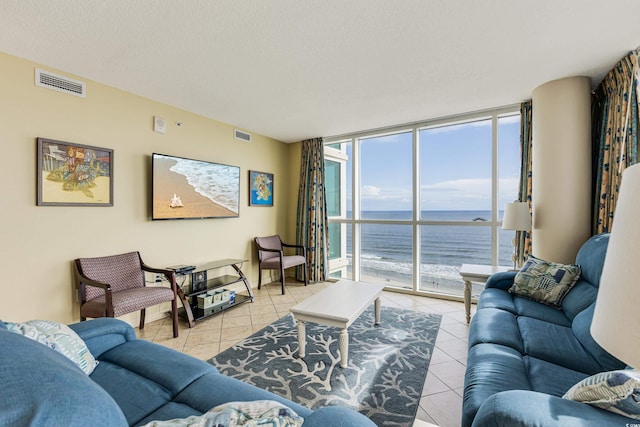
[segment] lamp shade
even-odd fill
[[[512,202],[505,205],[504,216],[502,222],[502,229],[507,230],[516,230],[520,231],[531,230],[531,216],[529,212],[529,207],[527,202]]]
[[[619,196],[614,215],[614,219],[602,273],[591,329],[592,336],[601,346],[614,356],[636,369],[640,368],[640,300],[640,228],[639,224],[640,214],[640,164],[627,168],[623,173]]]

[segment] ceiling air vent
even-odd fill
[[[36,68],[35,71],[35,84],[38,86],[54,90],[76,96],[86,98],[86,83],[72,79],[47,71]]]
[[[251,142],[251,134],[241,131],[237,129],[234,129],[234,137],[237,139],[247,142]]]

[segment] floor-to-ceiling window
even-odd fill
[[[332,276],[384,283],[390,286],[421,292],[462,295],[462,283],[458,269],[464,263],[509,265],[511,260],[513,232],[500,229],[504,204],[516,200],[520,163],[519,138],[519,112],[516,106],[476,114],[330,138],[325,150],[330,238],[330,268]]]

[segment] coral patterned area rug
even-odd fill
[[[255,385],[313,409],[330,405],[346,406],[361,412],[380,426],[411,426],[414,420],[433,350],[441,319],[440,315],[382,306],[381,324],[375,327],[373,307],[361,315],[349,328],[349,353],[347,368],[341,368],[338,347],[339,328],[306,323],[307,339],[305,359],[298,359],[297,329],[291,314],[280,319],[236,345],[208,360],[224,374]]]

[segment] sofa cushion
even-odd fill
[[[572,328],[527,317],[519,317],[518,322],[524,348],[524,354],[556,364],[560,366],[582,372],[589,375],[600,370],[600,365],[594,359],[592,355],[584,349],[580,342],[573,333]]]
[[[136,334],[131,326],[127,323],[118,319],[104,317],[87,321],[83,321],[69,325],[85,343],[95,358],[99,360],[102,354],[110,349],[129,341],[137,340]]]
[[[150,412],[157,411],[175,398],[180,392],[198,379],[208,374],[217,372],[213,366],[195,358],[188,357],[172,349],[142,340],[132,340],[119,345],[103,353],[99,359],[100,363],[91,376],[94,381],[105,389],[120,406],[129,424],[134,425],[145,419]]]
[[[101,426],[127,426],[126,419],[117,404],[101,387],[96,384],[73,363],[63,355],[32,340],[6,330],[0,330],[0,339],[2,346],[0,353],[0,376],[2,383],[0,390],[0,425],[29,425],[74,427],[78,426],[87,427],[89,419]]]
[[[474,426],[493,427],[535,426],[556,427],[600,427],[607,426],[620,427],[631,426],[630,419],[610,412],[578,402],[566,400],[560,397],[542,393],[519,390],[512,390],[492,395],[479,410],[474,420]]]
[[[625,364],[610,354],[597,343],[591,335],[590,328],[594,312],[595,302],[592,305],[578,314],[572,322],[572,332],[583,348],[590,354],[597,365],[591,369],[583,371],[591,375],[598,372],[615,370],[620,369],[624,369]]]
[[[581,274],[582,278],[596,287],[599,287],[599,285],[610,235],[607,233],[593,236],[586,241],[580,248],[576,257],[576,264],[581,265]]]
[[[503,310],[492,308],[485,308],[476,312],[470,326],[468,343],[470,347],[483,343],[490,343],[497,344],[514,349],[518,354],[522,354],[524,350],[516,315]]]
[[[598,288],[591,283],[583,279],[579,279],[575,286],[572,289],[565,297],[562,304],[562,311],[565,316],[572,321],[578,314],[590,306],[596,299]]]
[[[513,315],[518,313],[513,301],[513,295],[508,293],[501,289],[495,288],[487,288],[481,294],[482,298],[479,299],[477,303],[477,310],[478,312],[485,308],[493,308],[511,312]]]
[[[121,409],[129,425],[135,425],[150,412],[156,410],[171,400],[173,396],[168,390],[157,383],[130,371],[125,367],[119,366],[109,362],[101,361],[90,377],[108,393]],[[159,363],[154,361],[150,365]]]
[[[549,394],[555,396],[562,397],[565,392],[575,384],[588,376],[587,374],[567,368],[539,359],[533,357],[525,356],[525,363],[531,384],[532,389],[538,392]]]
[[[640,371],[634,370],[616,370],[618,371],[603,372],[587,378],[574,385],[563,397],[563,398],[591,404],[606,410],[632,418],[640,420]]]
[[[563,311],[554,308],[550,306],[546,306],[532,300],[515,295],[496,288],[490,288],[484,290],[480,299],[477,305],[477,312],[481,312],[484,308],[491,308],[509,312],[515,315],[526,316],[536,318],[565,326],[570,326],[571,322],[565,315]]]
[[[124,367],[127,371],[140,377],[148,379],[158,384],[169,392],[172,396],[177,394],[199,378],[209,373],[218,371],[212,365],[198,359],[190,357],[186,357],[181,353],[167,347],[162,346],[143,340],[133,340],[118,346],[104,353],[99,359],[101,364],[107,363],[120,367]],[[153,360],[150,364],[149,354],[153,354]]]
[[[488,343],[480,343],[469,349],[465,376],[462,421],[462,426],[470,426],[476,413],[486,400],[493,395],[508,390],[532,390],[527,370],[521,353],[511,348],[500,345]]]
[[[580,267],[577,265],[567,265],[546,261],[533,256],[529,255],[527,262],[516,276],[509,292],[558,308],[561,308],[562,301],[565,296],[574,285],[580,276]]]
[[[229,401],[273,400],[280,402],[295,411],[297,414],[306,419],[313,411],[301,405],[250,384],[238,381],[238,380],[219,373],[210,373],[198,379],[183,390],[174,400],[174,402],[191,406],[202,413],[214,407]],[[215,381],[215,388],[207,386]],[[203,393],[202,390],[207,390],[207,393]]]
[[[519,315],[524,316],[559,325],[568,327],[571,325],[571,321],[566,317],[563,311],[548,305],[544,305],[529,299],[517,296],[513,296],[514,304]]]

